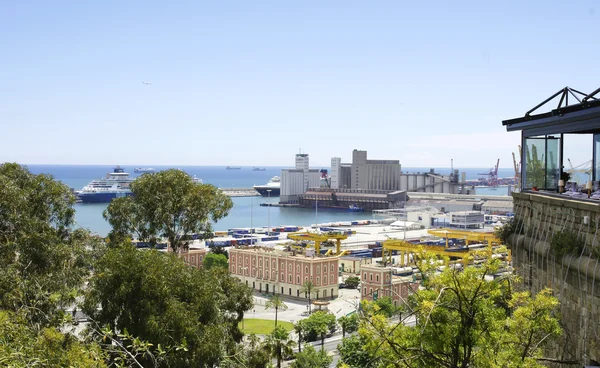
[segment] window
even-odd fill
[[[376,282],[379,282],[379,275],[376,275]]]
[[[276,268],[276,263],[273,259],[272,264],[272,268]]]
[[[317,266],[316,271],[318,273],[320,273],[320,266]]]
[[[291,283],[292,283],[292,275],[288,275],[288,282]]]
[[[284,275],[282,272],[280,275],[280,281],[283,282],[284,282]]]
[[[366,281],[367,281],[367,275],[366,271],[363,275],[363,280]]]
[[[324,285],[328,284],[327,283],[327,275],[325,275],[324,278]]]
[[[365,286],[363,290],[363,295],[366,295],[367,293],[367,289]]]
[[[289,288],[289,294],[291,297],[291,288]]]
[[[259,266],[262,266],[262,259],[259,259]]]
[[[281,294],[284,294],[284,289],[285,288],[281,287]]]
[[[300,265],[297,265],[297,273],[300,273]]]
[[[320,277],[317,276],[317,280],[316,285],[319,286],[320,286]]]
[[[297,276],[297,284],[300,284],[300,276]]]
[[[331,270],[333,273],[334,269],[334,264],[331,264]]]
[[[252,261],[252,265],[255,266],[256,264],[256,259],[253,259]]]
[[[232,255],[231,257],[231,261],[234,262],[235,260],[235,256]]]
[[[308,266],[306,266],[305,269],[305,273],[308,274],[309,273],[308,268]]]
[[[373,274],[371,273],[369,274],[370,278],[370,281],[374,280],[373,279],[372,275],[373,277]]]

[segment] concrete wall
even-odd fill
[[[553,234],[566,229],[576,232],[585,239],[586,245],[584,252],[588,253],[591,247],[600,247],[600,206],[596,203],[569,200],[556,196],[547,196],[539,194],[513,193],[516,221],[520,223],[510,241],[515,269],[522,278],[524,287],[535,293],[546,287],[552,288],[560,303],[561,325],[564,331],[562,337],[548,349],[547,355],[562,360],[577,360],[584,364],[589,364],[600,361],[600,261],[587,256],[567,255],[560,259],[551,253],[550,244]]]

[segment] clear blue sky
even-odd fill
[[[404,166],[450,166],[450,157],[458,167],[491,167],[499,157],[503,168],[512,166],[512,154],[519,142],[518,135],[506,133],[500,124],[503,119],[517,117],[565,85],[587,92],[600,87],[597,71],[600,54],[597,37],[600,26],[600,4],[596,1],[291,1],[6,1],[0,3],[0,162],[70,164],[293,165],[294,155],[301,147],[316,165],[328,165],[331,156],[340,156],[348,162],[353,148],[368,150],[370,158],[399,159]],[[589,159],[584,153],[573,162]]]

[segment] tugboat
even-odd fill
[[[107,173],[105,178],[94,180],[80,190],[76,192],[79,199],[84,203],[109,203],[115,198],[128,196],[132,195],[130,184],[136,179],[129,178],[129,173],[127,173],[119,166],[117,166],[112,173]]]
[[[348,206],[348,211],[353,212],[363,212],[364,210],[364,209],[360,207],[356,204],[355,204]]]

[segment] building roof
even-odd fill
[[[600,88],[589,94],[586,94],[569,87],[565,87],[554,94],[544,101],[525,113],[525,116],[506,120],[503,121],[503,126],[506,126],[507,131],[523,131],[524,136],[529,136],[564,133],[590,133],[600,131],[600,101],[595,96],[600,92]],[[545,113],[541,113],[534,115],[531,114],[548,103],[559,96],[561,96],[557,108]],[[569,96],[579,102],[571,105],[568,104]]]
[[[511,202],[501,201],[487,201],[481,206],[484,208],[513,208],[513,204]]]

